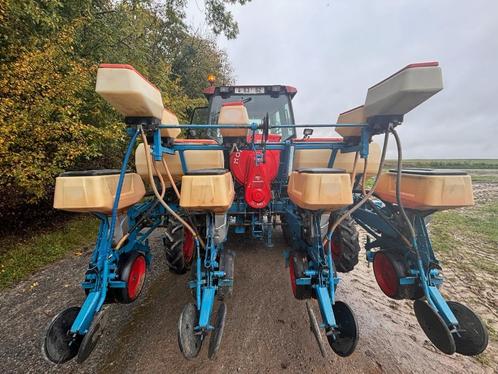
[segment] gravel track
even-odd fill
[[[355,312],[360,326],[360,341],[354,354],[347,358],[339,358],[326,346],[328,353],[326,358],[322,358],[310,330],[304,302],[293,299],[290,288],[288,270],[284,266],[283,252],[285,248],[281,233],[275,233],[275,248],[266,248],[262,243],[233,235],[229,240],[236,255],[234,295],[227,301],[228,311],[224,337],[220,350],[215,360],[207,359],[207,343],[196,360],[188,361],[183,358],[177,344],[176,328],[179,315],[185,303],[192,301],[190,293],[186,288],[187,275],[179,276],[168,272],[156,238],[152,243],[155,259],[142,296],[136,303],[129,305],[112,305],[109,310],[109,327],[92,356],[81,366],[71,362],[61,366],[55,366],[43,361],[40,348],[45,327],[56,313],[66,306],[77,305],[83,300],[83,293],[78,284],[88,261],[89,251],[80,256],[72,254],[48,267],[12,288],[2,292],[0,311],[0,373],[56,373],[63,372],[86,373],[100,372],[111,373],[167,373],[190,372],[225,373],[309,372],[372,373],[392,372],[421,373],[440,371],[447,373],[468,372],[477,373],[493,371],[472,358],[456,355],[449,357],[438,352],[425,337],[417,323],[409,302],[388,300],[376,286],[372,270],[361,260],[356,270],[343,276],[338,290],[338,298],[349,303]]]

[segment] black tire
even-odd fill
[[[140,295],[144,287],[147,269],[145,256],[142,253],[134,251],[123,256],[120,260],[118,267],[119,280],[125,282],[126,286],[123,288],[111,288],[108,293],[110,298],[111,294],[117,303],[127,304],[134,302]]]
[[[359,235],[352,218],[349,216],[343,220],[335,230],[332,240],[333,241],[332,246],[334,263],[337,271],[344,273],[352,271],[357,264],[360,250]],[[332,223],[340,217],[341,213],[331,214],[330,221]]]
[[[422,288],[419,284],[409,284],[403,285],[399,284],[399,279],[409,276],[409,269],[401,254],[391,252],[391,251],[382,250],[375,253],[373,264],[374,275],[379,286],[386,296],[396,300],[406,299],[415,300],[422,298],[424,296],[424,292]]]
[[[289,271],[290,275],[291,287],[293,294],[296,299],[301,300],[310,299],[312,296],[312,287],[309,285],[296,285],[296,279],[306,276],[304,273],[308,266],[306,256],[301,253],[292,253],[289,259]]]
[[[286,221],[285,215],[280,215],[281,227],[284,240],[287,245],[292,245],[293,242],[292,237],[292,232],[291,234],[290,229],[288,226],[287,219]]]
[[[186,260],[184,256],[185,232],[183,225],[172,217],[170,217],[164,233],[163,241],[166,261],[170,271],[177,274],[183,274],[188,271],[190,264]]]

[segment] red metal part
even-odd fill
[[[375,253],[373,264],[374,274],[378,284],[383,292],[388,296],[394,298],[398,295],[399,289],[399,279],[398,275],[390,258],[386,254],[382,252]]]
[[[295,298],[296,297],[297,299],[297,294],[296,281],[295,272],[294,259],[295,258],[291,257],[289,263],[290,278],[292,291]]]
[[[146,262],[144,256],[140,255],[135,258],[135,259],[131,267],[127,284],[128,291],[128,295],[129,299],[133,301],[138,297],[143,286],[145,280],[146,266]]]
[[[194,251],[194,239],[192,234],[189,230],[185,229],[184,232],[183,253],[185,263],[189,264],[192,262]]]
[[[240,151],[233,151],[230,155],[230,169],[236,181],[244,186],[245,190],[244,196],[247,204],[253,208],[258,209],[266,207],[271,199],[271,183],[277,177],[280,160],[280,151],[276,150],[266,150],[264,157],[264,162],[256,160],[262,160],[262,151],[244,150]],[[268,142],[278,142],[282,136],[270,133]],[[261,142],[261,134],[255,134],[255,142]],[[247,140],[250,141],[250,135]]]

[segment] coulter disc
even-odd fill
[[[346,357],[352,354],[354,351],[358,342],[359,334],[359,329],[354,315],[350,307],[345,303],[341,301],[336,301],[333,307],[335,318],[338,326],[333,333],[327,335],[328,342],[334,352],[342,357]]]
[[[430,341],[440,350],[444,353],[451,355],[456,351],[455,341],[448,327],[442,318],[427,302],[420,300],[415,300],[413,305],[415,314],[420,326]]]
[[[208,350],[208,357],[213,360],[220,347],[221,342],[225,325],[227,310],[226,303],[220,302],[218,309],[216,320],[214,327],[214,329],[211,333],[209,345]]]
[[[80,307],[70,307],[65,309],[55,316],[50,323],[47,329],[42,348],[42,352],[45,358],[49,361],[56,364],[61,364],[67,362],[77,355],[81,342],[82,337],[78,335],[74,336],[69,333],[70,329],[80,310]]]
[[[447,301],[448,305],[456,317],[459,323],[459,327],[458,331],[452,334],[456,345],[456,352],[468,356],[473,356],[482,353],[487,347],[489,338],[488,331],[480,318],[468,307],[460,303],[452,301]]]
[[[178,341],[180,349],[186,359],[194,359],[198,354],[202,345],[203,335],[195,331],[195,328],[198,322],[198,312],[196,307],[193,303],[185,304],[185,306],[180,316],[178,324]]]

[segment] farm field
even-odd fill
[[[460,169],[465,171],[471,175],[473,182],[494,183],[498,183],[498,159],[408,159],[403,161],[403,168],[423,168],[446,169]],[[386,160],[384,165],[386,170],[392,169],[397,167],[397,164],[395,160]]]

